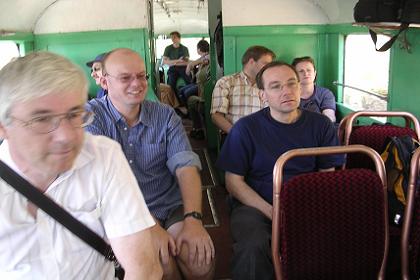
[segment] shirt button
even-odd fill
[[[128,128],[126,127],[124,127],[125,132]]]
[[[129,143],[129,146],[132,147],[134,145],[131,143]]]
[[[133,160],[129,160],[129,163],[132,164],[133,162]]]

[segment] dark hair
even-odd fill
[[[256,77],[256,79],[257,87],[262,90],[264,89],[263,79],[262,76],[263,74],[267,69],[276,67],[285,66],[289,68],[294,72],[297,79],[299,82],[299,77],[297,72],[293,66],[283,61],[272,61],[261,68]]]
[[[181,34],[177,31],[173,31],[168,35],[172,36],[175,35],[176,37],[181,38]]]
[[[303,56],[305,57],[300,57],[294,58],[294,59],[292,63],[292,64],[295,68],[297,64],[303,62],[310,62],[313,66],[315,70],[315,63],[313,59],[309,56]]]
[[[265,55],[269,55],[273,58],[271,59],[275,59],[276,56],[274,52],[271,50],[263,46],[250,46],[245,52],[242,58],[242,65],[244,66],[251,58],[255,61],[256,61]]]
[[[198,49],[203,52],[209,52],[209,43],[205,40],[204,39],[200,40],[197,44],[197,49]]]

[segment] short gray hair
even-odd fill
[[[7,123],[10,111],[16,103],[25,102],[50,94],[55,93],[67,92],[70,90],[79,90],[83,92],[83,98],[87,99],[88,81],[82,70],[68,59],[54,53],[42,51],[43,52],[34,52],[22,57],[15,59],[9,63],[0,70],[0,122],[4,124]]]

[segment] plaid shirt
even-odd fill
[[[261,94],[255,83],[253,85],[243,71],[232,75],[226,76],[218,80],[213,91],[211,112],[212,114],[217,112],[225,114],[225,117],[233,124],[242,117],[258,111],[264,107],[264,104],[260,98]]]

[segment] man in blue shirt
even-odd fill
[[[231,229],[234,242],[233,250],[232,271],[233,279],[274,279],[270,245],[271,237],[273,177],[273,169],[276,161],[280,155],[289,150],[297,148],[332,146],[338,145],[338,140],[332,123],[326,116],[308,111],[299,109],[300,95],[300,88],[298,75],[292,65],[277,61],[266,65],[261,69],[256,78],[258,88],[262,90],[262,99],[268,103],[268,107],[242,118],[233,126],[222,148],[217,166],[225,171],[226,186],[232,198]],[[286,166],[284,174],[286,180],[298,174],[320,170],[331,171],[336,166],[341,165],[343,160],[342,156],[323,156],[321,157],[302,157],[291,160]]]
[[[214,247],[210,237],[202,225],[201,204],[202,198],[200,177],[198,171],[201,166],[198,156],[192,151],[180,118],[176,114],[173,109],[160,103],[145,100],[148,86],[145,65],[141,57],[131,49],[117,49],[110,52],[103,61],[104,75],[101,79],[101,85],[108,90],[108,95],[100,99],[91,100],[87,105],[87,110],[95,112],[95,120],[86,128],[90,133],[108,136],[119,142],[136,177],[150,211],[158,224],[152,229],[156,247],[159,251],[165,279],[179,279],[180,275],[179,267],[186,279],[211,279],[213,275],[214,261]]]

